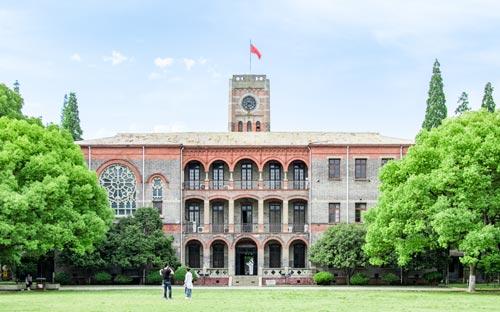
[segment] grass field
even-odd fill
[[[0,311],[7,311],[110,311],[254,311],[309,311],[313,312],[326,311],[389,311],[393,312],[408,311],[468,311],[500,311],[500,292],[487,291],[470,294],[463,292],[442,291],[438,292],[424,291],[396,291],[358,290],[338,290],[331,288],[317,290],[311,289],[298,290],[276,289],[201,289],[193,291],[193,299],[189,301],[185,300],[181,289],[177,288],[174,291],[174,300],[168,301],[162,299],[161,289],[86,291],[69,291],[0,293]]]

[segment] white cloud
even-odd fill
[[[157,80],[162,78],[163,77],[160,73],[154,72],[153,72],[149,74],[148,79],[151,80]]]
[[[187,70],[191,70],[191,69],[196,63],[197,62],[193,59],[188,58],[184,58],[183,60],[184,66],[185,66]]]
[[[198,63],[201,65],[205,65],[207,63],[207,59],[206,59],[202,57],[201,56],[198,60]]]
[[[73,61],[80,62],[82,61],[81,56],[77,53],[75,53],[71,55],[70,58]]]
[[[113,50],[111,56],[107,56],[103,57],[103,60],[105,61],[109,61],[113,64],[111,65],[118,65],[130,59],[118,51]]]
[[[158,67],[163,69],[172,65],[174,60],[172,60],[174,59],[169,57],[163,58],[158,57],[154,60],[154,64]]]

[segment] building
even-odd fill
[[[283,132],[271,132],[269,79],[264,75],[234,75],[230,80],[228,133],[173,133],[119,134],[113,137],[78,142],[91,169],[97,172],[101,184],[108,190],[110,202],[118,217],[130,215],[137,207],[155,206],[163,218],[165,233],[172,234],[181,262],[197,270],[206,284],[256,284],[271,280],[281,283],[310,283],[311,269],[307,256],[309,247],[327,227],[340,222],[362,222],[362,212],[375,205],[377,199],[379,169],[389,160],[402,158],[413,141],[382,136],[377,133]]]

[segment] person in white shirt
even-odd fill
[[[187,269],[187,274],[186,272],[184,283],[185,293],[186,299],[191,299],[193,286],[193,277],[189,267]]]

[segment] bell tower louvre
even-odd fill
[[[270,85],[269,80],[266,75],[248,74],[233,75],[229,82],[229,115],[228,130],[232,132],[270,132]]]

